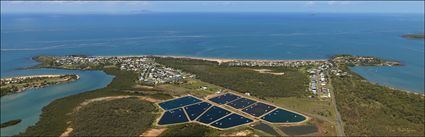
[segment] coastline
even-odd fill
[[[234,62],[240,61],[244,62],[244,61],[248,62],[252,61],[253,62],[257,61],[258,62],[269,62],[273,63],[288,62],[327,62],[337,55],[346,55],[344,54],[337,54],[328,58],[329,59],[248,59],[228,58],[220,58],[206,57],[186,56],[165,55],[155,55],[151,54],[153,55],[127,55],[107,56],[99,56],[79,55],[66,55],[68,56],[72,56],[79,57],[77,56],[86,57],[105,57],[103,58],[112,57],[124,58],[129,57],[144,57],[163,58],[184,59],[196,60],[207,61],[217,62],[219,65],[223,63]],[[413,91],[395,87],[392,87],[388,85],[385,85],[374,82],[372,82],[363,77],[366,80],[371,83],[393,89],[407,92],[425,96],[425,92],[419,93],[421,91]],[[42,62],[40,61],[35,60],[35,58],[40,56],[34,56],[32,59],[38,62]],[[61,69],[68,70],[72,70],[74,69],[64,68],[58,68]],[[389,62],[397,62],[395,61],[382,59]],[[378,65],[375,67],[382,67],[382,65]],[[28,67],[30,68],[26,68],[26,69],[30,69],[33,67]],[[394,66],[388,66],[391,67],[396,67]],[[404,65],[400,65],[398,66],[402,66]],[[357,67],[359,66],[355,66],[353,67]],[[369,57],[371,56],[366,56]]]
[[[49,74],[45,75],[37,75],[19,76],[15,77],[1,78],[2,85],[1,88],[5,92],[4,94],[2,90],[2,97],[7,95],[19,93],[23,92],[30,89],[35,89],[47,87],[53,85],[59,84],[66,83],[78,80],[80,79],[80,76],[76,74],[55,74],[47,75]],[[53,79],[54,78],[61,78],[64,77],[68,77],[68,78],[58,81],[56,81],[44,84],[31,81],[33,82],[31,86],[24,86],[20,87],[17,85],[26,84],[24,83],[19,83],[27,80],[31,80],[35,78]],[[25,83],[29,85],[30,82]],[[8,85],[8,84],[10,84],[9,88]],[[10,88],[11,86],[12,88],[11,90]],[[43,81],[46,82],[46,80]]]
[[[306,61],[310,61],[315,62],[313,61],[323,62],[321,61],[326,62],[328,61],[332,58],[324,59],[304,59],[284,60],[277,60],[269,59],[271,60],[265,59],[241,59],[221,58],[211,58],[203,57],[183,56],[177,56],[157,55],[141,55],[137,56],[132,55],[128,56],[95,56],[98,57],[154,57],[167,58],[184,59],[188,59],[199,60],[216,62],[219,64],[224,63],[238,61],[252,61],[271,62],[289,62]],[[377,83],[374,83],[368,80],[362,76],[362,78],[366,80],[370,83],[376,84],[377,85],[386,87],[394,90],[398,90],[403,91],[409,93],[413,93],[413,94],[425,96],[425,92],[420,93],[418,92],[408,90],[394,87]],[[375,66],[378,67],[383,67],[381,66]],[[391,66],[389,67],[393,67],[395,66]],[[357,73],[353,71],[353,72],[357,74]]]
[[[394,87],[388,86],[390,85],[380,84],[376,82],[373,82],[369,80],[353,70],[352,71],[352,67],[350,67],[350,71],[355,74],[359,76],[368,82],[372,84],[385,87],[393,90],[397,90],[412,94],[421,95],[425,97],[425,92],[418,93],[421,91],[418,92],[404,89]],[[379,67],[378,65],[377,67]]]
[[[63,76],[62,74],[50,74],[45,75],[31,75],[25,76],[9,77],[1,78],[1,80],[5,80],[16,79],[22,79],[33,78],[48,77],[48,78],[52,77],[56,77]],[[77,78],[78,80],[80,77],[79,75],[75,75]]]
[[[288,62],[307,61],[326,61],[329,59],[247,59],[229,58],[221,58],[205,57],[187,56],[182,56],[164,55],[127,55],[123,56],[92,56],[95,57],[153,57],[166,58],[185,59],[202,60],[207,61],[211,61],[219,63],[219,64],[228,62],[239,61],[255,61],[274,62]]]
[[[182,59],[199,60],[204,61],[208,61],[217,62],[219,65],[223,63],[233,62],[240,61],[248,61],[269,62],[325,62],[329,61],[332,57],[330,57],[327,59],[247,59],[227,58],[217,58],[189,56],[184,56],[164,55],[121,55],[123,56],[117,55],[119,56],[90,56],[93,57],[116,57],[120,58],[131,57],[150,57],[165,58]],[[393,87],[386,85],[381,84],[372,82],[363,77],[366,80],[371,83],[389,88],[415,94],[425,96],[425,92],[420,93],[415,91],[412,91],[400,88]],[[81,56],[88,57],[88,55],[75,55],[77,56]],[[375,67],[383,67],[379,65]],[[67,69],[65,68],[60,68],[63,69]],[[391,66],[389,67],[393,67],[395,66]]]

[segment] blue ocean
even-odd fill
[[[30,91],[1,98],[1,122],[16,119],[23,119],[23,122],[15,126],[1,129],[2,135],[13,135],[23,131],[27,127],[36,123],[41,112],[41,108],[55,99],[103,87],[111,81],[113,77],[98,71],[83,71],[43,69],[33,70],[16,70],[37,64],[31,58],[38,55],[69,55],[74,54],[99,55],[172,55],[223,58],[258,59],[325,59],[336,54],[346,54],[376,56],[384,59],[401,61],[402,67],[357,67],[351,68],[371,82],[399,89],[422,93],[424,92],[424,40],[401,39],[400,35],[411,33],[424,33],[424,19],[423,14],[343,14],[319,13],[315,14],[301,13],[147,13],[130,15],[59,15],[55,14],[19,15],[1,15],[1,78],[22,75],[55,73],[60,74],[76,73],[82,75],[81,80],[66,84],[62,84],[40,89],[35,89]]]

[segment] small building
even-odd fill
[[[205,86],[201,86],[200,89],[203,90],[207,90],[209,88]]]

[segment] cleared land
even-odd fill
[[[273,70],[267,69],[251,69],[254,71],[261,73],[268,74],[278,75],[282,75],[286,74],[283,72],[277,72],[279,73],[275,72],[271,71]]]
[[[139,136],[143,137],[145,136],[152,137],[156,137],[158,136],[168,129],[169,128],[157,128],[159,129],[155,128],[152,128],[146,131],[141,135]]]

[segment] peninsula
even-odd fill
[[[284,136],[304,135],[309,136],[340,136],[344,135],[353,136],[405,136],[424,135],[424,96],[406,92],[371,83],[349,69],[353,66],[400,66],[399,62],[386,60],[374,57],[343,55],[337,55],[325,60],[270,60],[214,59],[183,57],[155,56],[40,56],[33,58],[42,63],[35,67],[48,68],[95,70],[102,70],[108,74],[115,76],[113,80],[107,87],[70,96],[57,100],[44,107],[40,121],[17,136],[58,136],[62,135],[77,136],[137,136],[141,135],[158,136]],[[282,112],[286,112],[292,119],[284,116]],[[291,129],[301,129],[296,131]]]
[[[58,84],[73,81],[79,79],[79,75],[35,75],[31,76],[25,76],[6,78],[2,78],[1,81],[1,96],[4,96],[10,94],[18,93],[24,91],[28,89],[36,88],[40,88],[55,84]]]
[[[413,39],[423,39],[421,40],[425,39],[425,34],[406,34],[401,36],[404,38]]]
[[[17,119],[15,120],[11,120],[0,124],[0,128],[5,128],[11,126],[13,126],[20,123],[22,120],[21,119]]]

